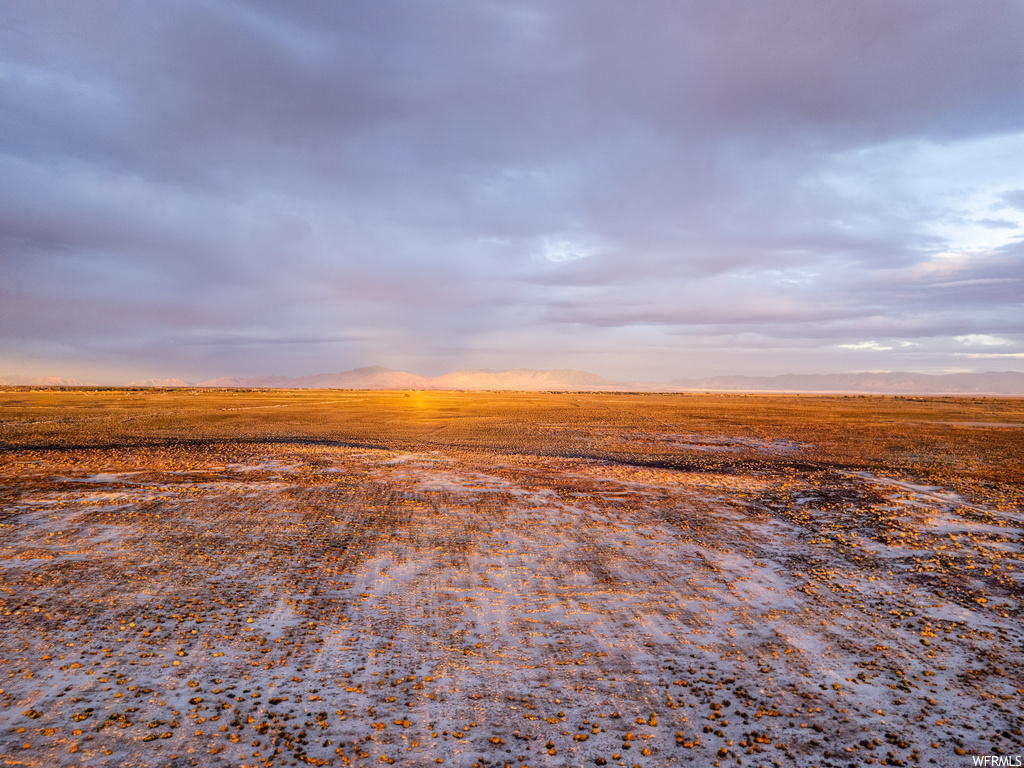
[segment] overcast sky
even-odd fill
[[[1024,369],[1024,5],[1016,1],[699,2],[598,0],[297,2],[5,2],[0,7],[0,374],[64,375],[104,382],[171,376],[196,381],[221,375],[312,374],[375,364],[435,375],[462,367],[579,368],[612,378],[666,380],[686,376],[887,370],[938,372]]]

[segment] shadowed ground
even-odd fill
[[[9,765],[457,765],[565,766],[971,764],[971,755],[1021,753],[1024,637],[1021,629],[1024,409],[1022,400],[577,394],[169,391],[34,392],[0,392],[0,754]]]

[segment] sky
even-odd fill
[[[666,381],[680,377],[900,370],[932,373],[1024,369],[1024,2],[865,0],[854,2],[622,0],[367,0],[363,2],[5,2],[0,7],[0,374],[69,376],[105,384],[171,376],[195,382],[219,376],[311,375],[376,364],[433,376],[461,368],[577,368],[615,379]]]

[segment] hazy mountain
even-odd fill
[[[43,387],[54,386],[69,386],[73,387],[84,386],[93,386],[87,382],[84,382],[71,378],[48,376],[38,377],[19,375],[6,375],[0,377],[0,386],[39,386]]]
[[[141,381],[135,381],[131,382],[126,386],[133,387],[152,387],[156,388],[177,387],[187,387],[192,386],[187,382],[174,378],[169,378],[165,379],[149,379]]]
[[[561,370],[557,371],[541,371],[525,368],[503,371],[466,369],[441,376],[428,377],[376,366],[335,374],[323,374],[293,378],[282,376],[242,379],[232,376],[206,381],[196,385],[202,387],[281,387],[296,389],[506,389],[529,390],[562,389],[619,389],[632,388],[620,382],[610,381],[584,371]]]
[[[333,374],[321,374],[297,378],[282,376],[249,378],[225,377],[203,382],[195,385],[201,387],[214,387],[289,388],[301,389],[305,388],[380,389],[417,389],[428,388],[430,379],[415,374],[393,370],[378,366],[371,366]]]
[[[568,369],[545,370],[529,369],[465,369],[435,377],[428,377],[378,366],[372,366],[339,373],[294,378],[281,376],[244,379],[230,377],[204,382],[197,386],[212,387],[380,389],[444,389],[537,391],[552,390],[575,391],[743,391],[838,392],[888,394],[985,394],[1024,395],[1024,372],[967,373],[934,375],[902,372],[830,374],[786,374],[772,377],[726,376],[676,380],[668,383],[611,381],[592,373]]]
[[[611,381],[592,373],[570,369],[542,370],[521,368],[508,370],[466,369],[432,377],[375,366],[335,373],[303,377],[271,376],[250,378],[222,377],[193,385],[176,378],[135,381],[126,386],[169,387],[323,389],[379,389],[386,390],[419,389],[558,391],[638,391],[661,392],[711,391],[857,393],[874,394],[964,394],[1024,395],[1024,373],[1016,371],[948,374],[925,374],[901,372],[827,374],[787,374],[769,377],[745,376],[722,376],[691,379],[678,379],[668,383]],[[0,377],[0,385],[29,386],[95,386],[69,378],[7,375]]]
[[[229,388],[297,388],[297,379],[285,376],[272,376],[244,379],[237,377],[229,376],[201,382],[193,386],[200,387]]]
[[[378,366],[371,366],[335,374],[324,374],[298,379],[302,388],[344,388],[367,389],[420,389],[429,387],[430,379],[413,373],[393,370]]]
[[[502,371],[466,369],[435,377],[426,377],[412,373],[373,366],[337,373],[294,378],[286,377],[266,377],[246,379],[227,377],[201,382],[197,387],[309,388],[378,389],[471,389],[534,390],[623,389],[623,385],[590,373],[572,370],[548,370],[518,369]]]
[[[464,369],[430,379],[430,386],[435,388],[468,389],[504,389],[527,390],[569,389],[576,390],[615,388],[623,388],[624,384],[605,379],[595,374],[569,369],[547,370],[523,369],[514,369],[501,371],[488,369]]]
[[[946,374],[925,374],[898,372],[833,374],[786,374],[772,377],[724,376],[695,379],[679,379],[670,383],[679,389],[689,390],[828,392],[882,393],[893,394],[987,394],[1024,395],[1024,372],[997,372]]]

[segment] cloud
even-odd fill
[[[1003,204],[1012,208],[1019,210],[1024,211],[1024,189],[1015,189],[1002,192],[998,196]]]
[[[627,8],[613,0],[426,4],[234,3],[195,1],[141,6],[4,3],[0,15],[0,369],[32,364],[60,376],[106,360],[112,376],[134,378],[311,373],[377,363],[438,373],[447,365],[584,367],[598,361],[605,376],[627,378],[713,374],[729,366],[832,370],[855,364],[867,338],[883,339],[913,364],[946,366],[968,336],[1018,339],[1022,252],[1013,210],[1024,210],[1012,171],[1024,145],[1024,10],[1017,4],[865,2],[838,8],[813,2],[682,4],[660,0]]]
[[[847,344],[841,344],[840,347],[845,349],[860,350],[885,351],[892,350],[893,346],[886,346],[874,341],[864,341],[862,342]]]
[[[969,334],[955,337],[957,341],[967,345],[996,346],[1012,344],[1010,340],[986,334]]]
[[[961,356],[973,359],[986,359],[1009,358],[1024,358],[1024,352],[1014,352],[1010,353],[957,353]]]
[[[998,219],[984,218],[976,220],[976,223],[991,229],[1017,229],[1021,226],[1015,222],[1004,219]]]

